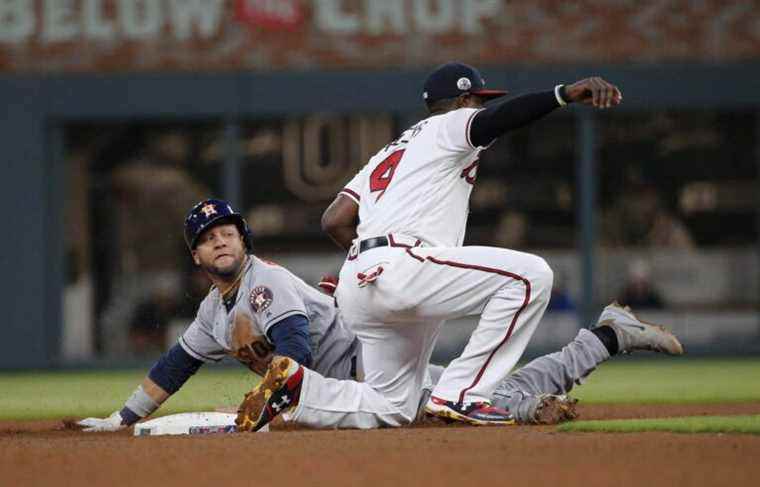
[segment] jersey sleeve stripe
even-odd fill
[[[308,318],[308,316],[306,312],[302,310],[298,309],[293,309],[284,312],[268,320],[265,325],[265,333],[268,332],[269,328],[280,321],[291,316],[300,314]]]
[[[339,193],[339,194],[343,194],[347,196],[352,199],[355,203],[359,204],[360,202],[360,195],[348,188],[343,188]]]
[[[219,362],[222,360],[221,358],[217,359],[207,356],[198,352],[191,347],[184,339],[182,336],[179,338],[179,342],[182,347],[187,353],[195,358],[204,362]]]
[[[473,120],[475,115],[476,115],[482,110],[477,110],[470,115],[466,124],[465,132],[466,140],[469,146],[474,149],[478,149],[474,145],[471,140],[470,133],[472,121]]]

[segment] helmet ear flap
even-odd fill
[[[242,237],[245,249],[247,254],[253,254],[253,240],[252,233],[246,221],[241,217],[239,229]]]

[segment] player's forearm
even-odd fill
[[[203,363],[190,355],[177,343],[157,361],[141,384],[128,399],[120,412],[123,424],[130,425],[148,416],[154,412],[194,374]]]
[[[269,328],[267,335],[275,347],[274,355],[290,357],[298,363],[307,367],[311,367],[312,363],[312,354],[310,344],[309,322],[306,316],[302,315],[294,315],[280,321]]]
[[[155,402],[159,405],[163,404],[171,395],[161,387],[151,380],[150,377],[146,376],[141,384],[143,389],[148,396]]]
[[[355,227],[338,227],[325,230],[333,241],[342,248],[347,251],[351,246],[353,241],[357,236],[356,232]]]
[[[129,426],[144,418],[149,416],[159,408],[160,406],[170,395],[156,384],[147,376],[143,381],[126,401],[119,413],[121,417],[121,423],[126,426]]]
[[[322,228],[330,237],[334,241],[345,250],[349,249],[353,241],[357,237],[356,226],[358,222],[358,204],[349,198],[341,194],[333,201],[323,214],[321,222]]]
[[[545,116],[560,106],[553,89],[548,91],[526,94],[509,100],[494,104],[478,112],[473,119],[470,131],[470,139],[475,146],[487,146],[495,139],[507,132],[519,128]]]
[[[127,402],[121,412],[122,417],[128,416],[128,424],[136,422],[135,415],[140,419],[148,416],[157,410],[171,395],[158,385],[146,376],[139,387]],[[139,395],[144,394],[145,397],[135,397]]]

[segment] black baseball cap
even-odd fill
[[[490,99],[504,96],[508,91],[502,90],[485,89],[485,81],[479,71],[475,68],[466,64],[457,62],[449,62],[438,67],[430,74],[425,82],[423,90],[423,98],[427,103],[443,99],[456,97],[466,93],[474,94]]]

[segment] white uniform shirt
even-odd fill
[[[428,246],[460,247],[464,239],[469,207],[469,199],[476,175],[479,152],[484,148],[473,146],[469,138],[470,123],[478,109],[464,108],[426,118],[408,129],[397,139],[381,149],[341,192],[359,204],[359,223],[357,230],[359,240],[394,233],[402,234],[419,239]]]

